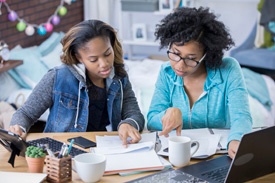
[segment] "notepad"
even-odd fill
[[[97,148],[91,148],[91,152],[100,153],[106,155],[106,169],[104,175],[107,175],[123,173],[138,172],[158,170],[164,169],[164,165],[163,165],[154,149],[154,145],[156,140],[156,132],[152,133],[148,133],[142,134],[142,139],[139,143],[135,144],[128,144],[128,148],[123,147],[122,142],[118,136],[96,136]]]
[[[47,175],[48,174],[42,173],[31,173],[7,172],[0,171],[1,182],[6,182],[4,183],[12,182],[17,183],[15,182],[26,183],[37,183],[41,182],[46,179]]]

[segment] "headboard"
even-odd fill
[[[57,7],[60,5],[61,1],[59,0],[11,0],[5,0],[11,10],[15,11],[19,17],[25,20],[30,24],[35,24],[39,25],[46,22],[51,15],[53,15]],[[0,9],[2,13],[0,16],[0,40],[4,40],[8,44],[10,49],[14,48],[16,45],[20,44],[23,48],[35,45],[38,45],[48,38],[51,34],[50,32],[43,35],[38,35],[35,27],[35,33],[31,36],[26,35],[25,31],[19,32],[16,27],[18,21],[10,21],[8,18],[8,11],[4,3]],[[67,12],[64,16],[60,16],[60,22],[58,25],[54,25],[53,31],[56,32],[60,31],[65,32],[71,27],[76,24],[84,20],[83,0],[76,0],[71,2],[71,4],[64,3],[63,6],[67,8]]]

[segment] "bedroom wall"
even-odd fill
[[[227,26],[236,44],[235,45],[236,47],[240,45],[247,37],[251,31],[254,24],[255,24],[258,14],[257,9],[257,5],[260,0],[193,0],[196,7],[203,6],[208,7],[218,15],[220,20]],[[86,8],[94,11],[93,13],[85,12],[85,19],[94,18],[98,18],[103,19],[119,30],[121,27],[123,33],[120,37],[125,38],[128,33],[132,31],[131,24],[136,23],[145,23],[147,27],[147,37],[152,38],[155,29],[155,25],[166,15],[164,14],[155,14],[151,12],[126,13],[122,12],[122,20],[119,19],[121,10],[120,0],[84,0]],[[130,45],[131,46],[123,44],[124,48],[126,52],[130,49],[132,49],[133,54],[148,55],[166,55],[165,49],[160,51],[158,46]],[[108,8],[112,11],[105,12],[103,8]],[[124,26],[120,26],[120,20]],[[229,53],[227,51],[226,55]]]
[[[6,1],[11,9],[15,11],[21,19],[22,18],[32,24],[39,24],[47,22],[47,20],[55,11],[60,2],[59,0],[11,0]],[[2,14],[0,16],[0,40],[4,40],[8,44],[10,49],[14,47],[19,44],[23,47],[27,47],[40,44],[50,36],[50,33],[45,34],[47,35],[42,36],[35,33],[31,36],[27,36],[24,31],[20,32],[16,29],[16,24],[19,22],[17,21],[12,22],[8,20],[8,12],[5,6],[2,4],[1,10]],[[71,27],[80,21],[84,20],[83,5],[84,4],[83,0],[77,0],[70,5],[64,3],[64,5],[68,10],[66,15],[60,17],[60,23],[54,27],[53,31],[57,32],[61,31],[65,32]]]

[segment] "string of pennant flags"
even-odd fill
[[[28,22],[23,18],[19,17],[15,10],[12,10],[9,6],[7,2],[7,0],[0,0],[0,16],[2,15],[1,10],[3,4],[6,8],[8,13],[8,20],[12,22],[17,21],[19,22],[16,25],[16,29],[21,32],[24,31],[27,36],[32,36],[36,31],[37,33],[37,34],[42,36],[46,34],[47,32],[51,32],[53,30],[54,26],[59,24],[60,22],[60,17],[61,17],[67,14],[67,9],[64,5],[65,2],[69,5],[73,2],[77,1],[75,0],[60,0],[60,4],[59,4],[54,12],[47,20],[48,21],[38,24],[33,24]]]

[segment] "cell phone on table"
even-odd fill
[[[87,148],[91,147],[95,147],[96,145],[96,143],[88,139],[81,136],[77,136],[79,137],[70,138],[66,140],[69,142],[73,139],[74,139],[74,144],[86,149]]]

